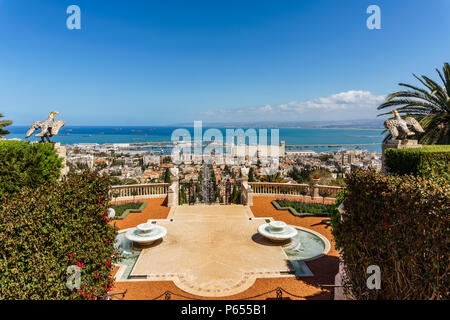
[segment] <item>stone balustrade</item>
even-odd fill
[[[154,183],[152,184],[146,184],[124,185],[112,186],[110,189],[110,193],[113,201],[141,199],[144,198],[154,198],[163,197],[167,196],[169,189],[170,183]]]
[[[312,186],[305,184],[295,184],[277,183],[255,182],[249,182],[249,184],[252,188],[255,195],[267,194],[274,195],[310,195],[312,191]]]
[[[327,186],[315,184],[314,185],[302,184],[277,183],[255,182],[248,182],[246,178],[241,179],[242,186],[241,199],[241,203],[249,206],[253,205],[253,196],[259,196],[294,197],[304,199],[310,199],[322,201],[334,201],[337,194],[342,188],[337,186]],[[177,179],[173,179],[170,183],[162,183],[144,184],[128,185],[112,186],[110,190],[112,201],[128,200],[163,197],[168,197],[167,205],[170,207],[178,205],[178,190],[179,188]]]
[[[255,182],[249,182],[248,184],[251,188],[253,192],[253,196],[265,196],[294,197],[310,199],[317,200],[325,200],[334,201],[336,196],[343,187],[333,186],[327,186],[315,184],[314,185],[302,184],[277,183]]]

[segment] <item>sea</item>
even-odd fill
[[[161,126],[142,126],[138,127],[122,126],[66,126],[60,129],[58,136],[53,136],[51,140],[62,144],[95,143],[101,144],[108,143],[158,142],[166,141],[164,142],[172,141],[172,136],[175,130],[181,127]],[[286,145],[322,145],[380,143],[383,141],[382,129],[342,129],[320,128],[279,128],[279,141],[285,141]],[[312,150],[318,152],[357,149],[362,149],[381,153],[381,144],[376,145],[353,146],[331,147],[303,147],[302,150]],[[41,138],[31,137],[25,140],[25,135],[28,129],[26,126],[12,126],[7,128],[11,133],[4,138],[9,139],[15,138],[27,141],[39,141]],[[191,136],[194,140],[194,128],[190,127],[184,127]],[[215,128],[221,131],[225,139],[227,128]],[[271,129],[267,128],[267,140],[270,144],[270,137]],[[203,133],[210,127],[202,127]],[[178,136],[178,140],[182,139]],[[245,130],[248,128],[241,128]]]

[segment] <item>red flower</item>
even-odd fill
[[[390,226],[387,222],[383,222],[383,224],[386,228],[390,228]]]
[[[99,277],[98,273],[96,273],[95,278],[98,279]]]
[[[84,263],[78,262],[77,261],[77,266],[81,268],[85,267],[84,266]]]
[[[108,267],[110,266],[111,262],[112,261],[107,261],[106,263]]]

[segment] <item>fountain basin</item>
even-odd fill
[[[139,225],[134,229],[127,232],[125,236],[128,240],[133,242],[133,244],[141,245],[149,245],[162,238],[167,234],[166,228],[150,223],[144,223]]]
[[[281,221],[272,221],[272,222],[264,224],[258,227],[258,233],[268,239],[272,241],[284,241],[289,240],[297,235],[298,232],[296,228],[292,227]]]

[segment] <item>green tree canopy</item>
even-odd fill
[[[251,182],[255,182],[254,171],[253,167],[252,166],[249,170],[248,177],[248,181]]]
[[[0,138],[10,133],[10,131],[2,129],[5,128],[3,127],[9,126],[13,123],[12,122],[11,120],[0,120]],[[3,114],[0,113],[0,118],[2,118],[4,117]]]
[[[62,167],[62,159],[58,157],[52,143],[36,143],[32,144],[21,141],[0,141],[0,196],[9,196],[20,191],[21,188],[26,186],[34,188],[58,179],[60,175],[60,171]]]
[[[164,183],[170,183],[171,181],[170,173],[169,168],[165,168],[167,169],[164,172],[164,174],[163,179]]]

